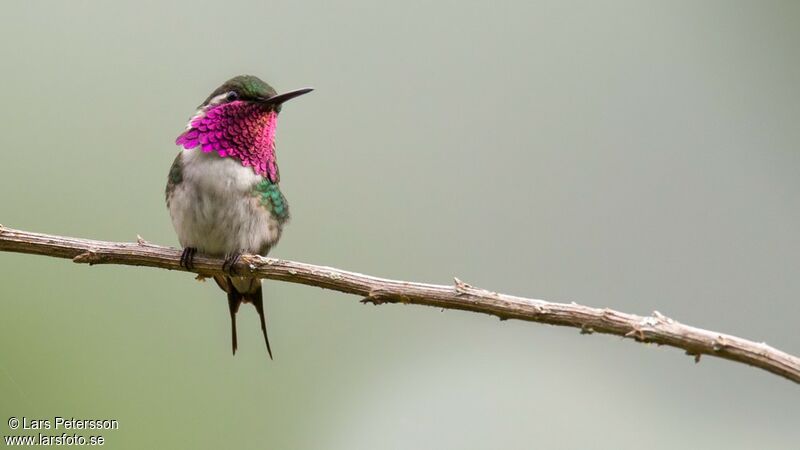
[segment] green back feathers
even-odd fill
[[[254,194],[259,200],[262,206],[266,207],[281,223],[288,219],[289,215],[288,203],[286,201],[277,184],[273,184],[266,178],[254,187]]]
[[[181,159],[181,153],[179,152],[174,161],[169,171],[166,189],[166,198],[167,204],[169,207],[169,202],[172,191],[183,181],[183,169]]]

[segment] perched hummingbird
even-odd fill
[[[277,118],[283,102],[312,91],[306,88],[279,94],[269,85],[255,76],[243,75],[232,78],[213,91],[199,107],[175,143],[182,147],[169,171],[166,189],[166,202],[183,251],[181,265],[191,269],[194,255],[198,252],[211,256],[226,257],[222,267],[227,276],[213,276],[219,287],[227,293],[231,321],[233,354],[237,349],[236,314],[241,303],[253,303],[260,317],[261,327],[270,359],[272,354],[267,335],[260,279],[236,275],[234,265],[242,253],[266,255],[280,238],[283,227],[289,218],[288,203],[279,188],[279,175],[275,150],[275,135]]]

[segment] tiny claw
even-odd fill
[[[234,253],[227,256],[222,265],[222,270],[234,277],[237,273],[235,266],[241,257],[241,253]]]
[[[197,251],[197,249],[193,247],[187,247],[183,250],[180,261],[180,266],[190,270],[194,269],[193,259]]]

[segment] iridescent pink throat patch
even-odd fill
[[[243,166],[250,167],[258,174],[266,177],[273,183],[278,183],[279,177],[275,152],[275,133],[278,114],[267,106],[243,101],[235,101],[214,107],[192,119],[187,130],[176,139],[176,144],[188,149],[199,147],[205,152],[215,151],[222,157],[232,157],[240,160]]]

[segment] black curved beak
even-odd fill
[[[291,91],[280,94],[261,100],[262,104],[273,105],[279,105],[289,100],[299,96],[313,91],[313,88],[302,88],[295,90]]]

